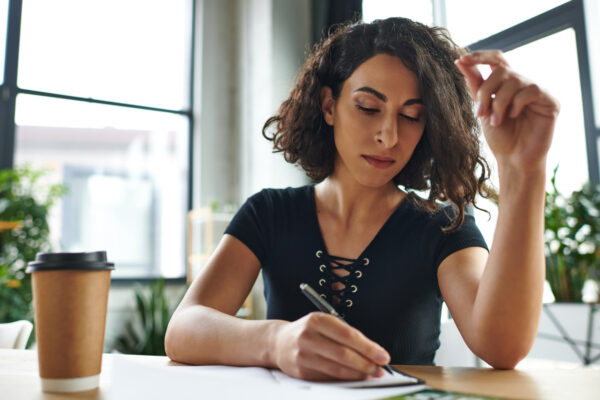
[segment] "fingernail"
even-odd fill
[[[499,120],[499,116],[495,113],[493,113],[490,119],[490,125],[494,127],[496,127],[498,124]]]
[[[482,116],[483,114],[483,107],[480,101],[478,104],[477,114],[478,116]]]
[[[387,364],[388,360],[388,356],[387,355],[384,351],[380,350],[378,350],[375,356],[376,361],[380,364]]]

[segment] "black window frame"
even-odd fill
[[[194,117],[194,86],[196,19],[196,0],[190,0],[190,30],[189,53],[190,59],[189,78],[189,94],[187,108],[179,110],[147,106],[136,104],[81,97],[21,88],[17,86],[21,23],[23,4],[23,0],[8,0],[8,13],[5,58],[4,79],[0,87],[0,169],[13,168],[14,164],[16,127],[15,118],[16,99],[19,94],[24,94],[99,104],[167,113],[186,117],[188,121],[188,150],[187,211],[191,210],[193,193],[192,186],[193,181]],[[141,275],[140,277],[112,278],[114,282],[134,282],[153,281],[160,277]],[[167,279],[171,282],[185,282],[187,269],[184,262],[182,277]],[[187,247],[184,251],[184,259],[187,263],[186,255]]]

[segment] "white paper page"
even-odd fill
[[[125,357],[116,355],[113,361],[110,392],[108,398],[112,400],[127,400],[141,398],[145,400],[157,400],[242,399],[247,400],[258,399],[313,400],[325,399],[330,400],[357,400],[380,399],[396,395],[411,393],[424,389],[424,385],[402,387],[371,389],[351,389],[297,380],[303,385],[278,382],[271,370],[255,367],[201,366],[150,366],[129,360]]]
[[[361,381],[347,381],[325,382],[317,382],[311,384],[315,385],[319,385],[349,388],[370,388],[383,387],[398,386],[416,384],[418,379],[394,371],[393,375],[387,373],[383,376],[379,378],[371,378]],[[306,385],[306,381],[290,377],[278,370],[273,370],[272,373],[276,380],[283,384],[294,384],[299,386]]]

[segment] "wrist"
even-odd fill
[[[266,326],[264,338],[266,342],[264,347],[265,351],[264,358],[264,364],[271,368],[279,368],[278,362],[278,358],[280,343],[280,338],[283,328],[290,322],[279,320],[266,321]]]
[[[511,192],[515,191],[519,192],[523,190],[530,191],[532,190],[537,191],[541,190],[545,194],[546,174],[546,167],[545,162],[537,166],[531,166],[528,168],[524,168],[519,165],[514,165],[510,163],[502,163],[498,162],[498,171],[500,191],[503,192],[509,191]]]

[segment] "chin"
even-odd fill
[[[370,176],[362,177],[356,180],[360,183],[360,184],[366,187],[373,188],[377,188],[388,185],[391,181],[393,184],[393,180],[396,175],[394,175],[390,177],[376,177]]]

